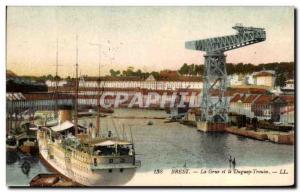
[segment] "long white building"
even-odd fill
[[[103,88],[136,88],[156,90],[166,90],[189,89],[202,89],[203,85],[202,78],[197,76],[187,76],[165,77],[155,78],[151,75],[145,79],[138,77],[114,77],[108,76],[100,78],[100,86],[98,77],[81,77],[79,83],[79,87],[92,88],[100,87]],[[56,82],[47,80],[46,83],[48,87],[56,87]],[[58,86],[67,86],[69,82],[63,80],[58,82]]]

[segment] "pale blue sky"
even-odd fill
[[[110,68],[122,70],[130,66],[147,71],[169,69],[177,69],[185,62],[198,64],[203,63],[203,52],[193,51],[184,48],[184,41],[234,34],[233,25],[237,23],[242,23],[246,26],[262,27],[266,29],[268,39],[264,42],[227,52],[227,62],[261,63],[287,61],[294,61],[294,7],[289,7],[8,7],[7,18],[7,67],[21,75],[29,75],[54,74],[55,69],[56,37],[59,42],[59,62],[62,66],[59,74],[65,76],[73,74],[76,55],[75,54],[76,45],[75,36],[79,35],[79,62],[81,74],[97,75],[98,59],[98,49],[89,43],[102,43],[102,56],[102,74],[106,74]],[[109,47],[115,48],[115,51],[108,52]]]

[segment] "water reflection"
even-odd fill
[[[12,164],[18,161],[19,157],[17,152],[15,151],[8,151],[7,149],[6,154],[6,163],[7,165]]]
[[[199,148],[201,148],[200,152],[204,162],[205,162],[205,166],[203,167],[224,167],[227,160],[230,155],[230,147],[231,143],[229,142],[228,141],[228,137],[229,135],[222,133],[205,133],[199,132],[196,134],[200,134],[200,144]]]
[[[27,176],[29,176],[30,169],[31,167],[29,162],[28,161],[24,161],[21,166],[21,169],[23,173]]]

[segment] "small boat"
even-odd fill
[[[90,111],[84,111],[78,112],[78,117],[89,117],[94,115],[98,115],[96,114],[98,113],[92,110],[88,110]],[[101,113],[99,113],[99,117],[105,117],[108,115]]]
[[[47,173],[43,174],[39,174],[32,178],[32,179],[30,182],[30,186],[33,187],[61,187],[72,186],[76,186],[76,184],[75,183],[65,179],[65,178],[61,177],[63,176],[59,174],[50,174]]]
[[[15,137],[13,136],[8,136],[6,140],[6,150],[9,151],[17,151],[17,142]]]
[[[38,147],[37,141],[32,141],[28,140],[24,142],[22,146],[20,146],[20,150],[24,153],[29,154],[37,154],[39,152]]]
[[[170,123],[177,122],[179,121],[174,118],[169,118],[165,121],[163,122],[166,123]]]
[[[92,106],[81,106],[78,110],[79,114],[82,112],[91,112],[89,113],[99,111],[101,113],[114,113],[114,109],[112,108],[104,108],[100,106],[100,109],[96,108]]]
[[[30,182],[30,186],[35,187],[46,187],[51,186],[58,182],[60,178],[59,179],[60,175],[58,174],[39,174],[37,175],[33,178],[32,179]]]
[[[146,124],[148,125],[152,125],[155,124],[151,121],[150,121]]]
[[[11,149],[11,151],[7,150],[6,153],[6,163],[8,164],[12,164],[18,161],[19,157],[17,150],[12,151]]]

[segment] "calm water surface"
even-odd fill
[[[116,134],[115,127],[118,127],[118,135],[126,137],[130,139],[130,126],[131,128],[137,155],[137,159],[141,160],[142,166],[137,172],[153,172],[154,169],[162,169],[179,168],[185,165],[189,168],[217,168],[228,167],[228,159],[229,155],[235,157],[237,162],[237,166],[268,166],[288,164],[294,162],[294,146],[280,145],[268,142],[259,141],[225,133],[207,133],[197,132],[195,128],[175,123],[164,123],[165,120],[157,119],[147,119],[139,118],[144,116],[153,117],[167,117],[168,115],[163,111],[136,110],[134,109],[117,109],[113,115],[116,116],[134,116],[138,119],[121,119],[108,117],[101,119],[101,129],[104,135],[109,130]],[[39,173],[44,173],[49,172],[37,158],[19,157],[17,161],[6,166],[7,174],[7,185],[28,185],[30,179]],[[31,168],[28,174],[22,172],[21,168],[24,161],[30,162]],[[87,124],[92,121],[90,118],[82,118],[80,124]],[[148,121],[152,121],[154,125],[148,125]],[[6,155],[12,159],[13,155]]]

